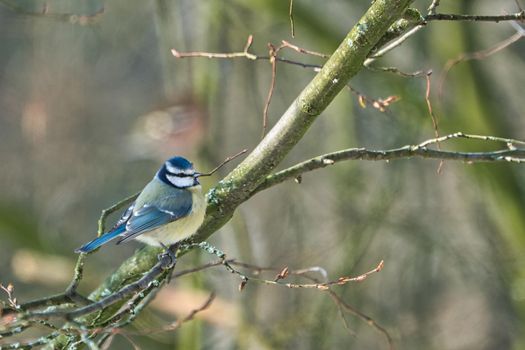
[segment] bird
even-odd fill
[[[113,240],[118,244],[134,239],[151,246],[166,247],[172,245],[193,235],[201,225],[204,219],[206,206],[206,199],[203,193],[198,177],[208,175],[197,172],[190,161],[180,156],[176,156],[165,161],[153,178],[144,188],[133,203],[125,211],[112,229],[75,250],[76,253],[88,253]]]

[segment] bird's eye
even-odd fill
[[[179,172],[181,171],[176,172],[172,172],[168,170],[167,173],[168,175],[177,177],[181,178],[188,177],[193,177],[195,173],[193,172]]]

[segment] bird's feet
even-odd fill
[[[162,268],[166,270],[168,269],[172,269],[176,264],[177,259],[174,250],[162,243],[159,244],[164,248],[164,252],[158,255],[158,259],[161,264]]]

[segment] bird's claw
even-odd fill
[[[160,243],[162,247],[163,247],[165,251],[164,252],[159,254],[158,257],[159,262],[160,262],[163,269],[171,269],[175,266],[177,261],[176,255],[169,247],[162,243]]]

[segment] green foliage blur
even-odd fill
[[[291,37],[287,0],[237,0],[67,1],[0,0],[0,283],[13,283],[19,302],[62,291],[69,282],[76,256],[72,251],[95,235],[100,210],[141,189],[165,158],[176,154],[191,158],[202,172],[209,170],[226,157],[258,143],[262,130],[262,112],[272,76],[269,61],[174,58],[169,51],[241,52],[250,33],[255,36],[250,52],[266,56],[268,41],[278,46],[282,39],[314,51],[331,53],[367,7],[370,2],[294,0],[295,39]],[[344,300],[389,331],[398,349],[525,349],[525,168],[518,164],[468,164],[445,162],[438,175],[438,161],[412,159],[388,162],[349,161],[304,175],[300,185],[290,181],[259,194],[241,206],[231,222],[212,237],[211,242],[234,258],[261,266],[300,268],[321,266],[331,279],[363,273],[385,260],[385,269],[360,283],[333,288]],[[143,349],[385,349],[389,348],[383,334],[353,315],[341,311],[327,294],[316,290],[295,290],[251,283],[238,293],[239,280],[219,267],[174,281],[129,330],[131,339]],[[433,22],[377,64],[407,71],[432,70],[432,100],[442,135],[459,131],[525,140],[525,44],[522,40],[483,60],[460,63],[449,71],[440,95],[438,83],[447,61],[465,53],[488,48],[516,33],[509,23],[467,23]],[[401,97],[384,113],[370,105],[363,109],[350,91],[343,91],[282,164],[281,168],[324,153],[352,147],[383,149],[418,143],[435,135],[425,101],[425,78],[405,78],[389,73],[364,70],[351,83],[352,87],[371,98]],[[268,119],[272,126],[314,74],[311,70],[280,63]],[[120,246],[108,245],[89,257],[81,290],[88,293],[141,244],[133,243]],[[515,1],[442,0],[439,13],[496,14],[517,12]],[[204,295],[216,290],[218,308],[172,332],[146,332],[165,326],[200,306],[198,295]],[[493,144],[459,141],[441,145],[450,150],[490,150]],[[214,258],[194,252],[181,260],[179,269],[194,267]],[[282,49],[284,58],[322,65],[322,59]],[[117,335],[111,349],[130,349],[128,340]],[[216,178],[202,181],[207,190],[234,166],[229,164]],[[417,1],[413,4],[423,12],[431,1]],[[85,17],[103,8],[104,12],[92,18]],[[77,15],[57,17],[50,14]]]

